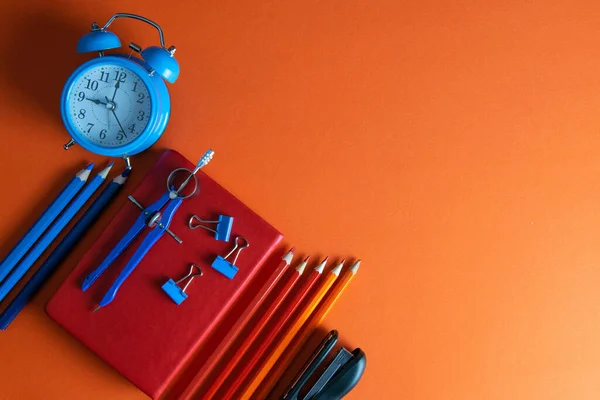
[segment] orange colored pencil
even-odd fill
[[[181,395],[181,399],[189,400],[203,383],[211,372],[223,357],[245,327],[280,280],[291,263],[294,255],[295,247],[292,247],[282,258],[280,263],[250,303],[222,341],[219,344],[215,350],[197,373]]]
[[[269,353],[267,357],[256,369],[247,367],[242,374],[238,376],[238,380],[243,381],[245,377],[251,374],[253,370],[255,371],[250,381],[241,387],[240,393],[242,393],[241,397],[237,397],[237,399],[249,399],[256,390],[274,364],[287,347],[297,332],[307,320],[337,279],[341,271],[344,261],[332,269],[326,278],[321,284],[315,294],[306,305],[304,305],[292,321],[290,327],[284,331],[283,337],[277,341],[277,345],[270,355]],[[267,349],[265,345],[265,347],[261,353],[265,353]]]
[[[357,260],[346,272],[338,282],[332,288],[323,301],[311,315],[307,321],[294,338],[291,344],[277,361],[260,386],[258,391],[254,393],[254,398],[261,399],[266,399],[285,371],[294,359],[310,336],[312,331],[319,326],[355,276],[359,268],[361,260]]]
[[[203,396],[206,399],[213,399],[228,377],[234,369],[239,361],[248,350],[266,325],[284,302],[286,298],[300,278],[306,267],[309,257],[300,263],[293,273],[289,275],[284,285],[276,297],[253,327],[249,333],[244,335],[244,339],[235,352],[222,369]]]
[[[242,384],[244,380],[250,373],[271,344],[287,323],[291,319],[295,312],[302,303],[316,283],[318,279],[323,273],[327,260],[327,258],[317,266],[309,277],[304,283],[302,287],[289,302],[274,327],[271,327],[266,333],[266,338],[259,343],[258,348],[253,354],[249,361],[243,365],[242,371],[236,375],[233,382],[222,399],[232,399],[237,390]]]

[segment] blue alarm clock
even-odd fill
[[[128,161],[129,157],[145,150],[154,144],[161,136],[165,130],[170,116],[170,97],[165,82],[174,83],[179,75],[179,65],[174,57],[175,47],[166,48],[162,30],[158,24],[142,16],[125,13],[119,13],[112,16],[101,29],[93,22],[92,30],[80,39],[77,46],[78,53],[97,52],[99,56],[78,67],[68,79],[63,90],[61,100],[61,113],[64,124],[72,139],[63,147],[67,149],[74,144],[77,144],[94,153],[112,157],[123,157]],[[141,58],[122,54],[104,55],[104,51],[121,47],[119,37],[106,29],[118,18],[130,18],[145,22],[155,27],[158,31],[160,39],[160,46],[153,46],[143,49],[133,43],[129,47],[138,53]]]

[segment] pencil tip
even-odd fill
[[[294,253],[296,249],[295,245],[294,247],[293,245],[292,247],[289,251],[289,252]]]
[[[350,270],[351,270],[353,274],[356,274],[360,266],[361,260],[359,259],[351,266]]]
[[[293,248],[287,252],[282,258],[283,261],[289,266],[291,263],[293,259],[294,254],[293,252]]]
[[[125,169],[121,175],[123,177],[128,177],[130,175],[131,169],[127,168],[128,169]]]
[[[114,164],[115,163],[110,163],[108,166],[99,173],[98,172],[98,176],[99,176],[104,179],[108,176],[108,174],[112,168],[112,167]]]
[[[337,265],[331,272],[339,276],[344,265],[346,261],[345,257],[344,259],[341,260]]]
[[[76,176],[76,177],[80,179],[81,181],[86,182],[90,175],[91,171],[93,167],[93,163],[77,173]]]
[[[337,276],[339,276],[341,272],[343,265],[343,263],[341,263],[336,266],[336,267],[331,270],[331,273]]]
[[[119,184],[119,185],[123,185],[127,180],[127,178],[129,175],[129,169],[125,169],[121,174],[116,176],[113,180],[113,182]]]
[[[298,266],[296,269],[299,275],[302,275],[307,265],[307,263],[306,261],[302,261]]]
[[[94,310],[93,313],[96,313],[101,307],[99,304]]]
[[[328,260],[328,257],[326,257],[315,269],[318,273],[322,273],[324,270]]]

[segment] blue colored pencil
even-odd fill
[[[64,213],[52,224],[48,231],[44,234],[40,240],[23,259],[5,280],[0,285],[0,301],[2,301],[6,296],[49,246],[101,185],[106,178],[113,164],[111,164],[95,176],[68,207]]]
[[[15,266],[68,204],[84,185],[92,169],[94,164],[92,163],[79,172],[75,176],[63,189],[60,193],[29,230],[20,240],[0,264],[0,282],[12,271]]]
[[[25,306],[37,293],[47,280],[70,253],[72,249],[76,246],[89,228],[117,195],[127,180],[130,170],[125,170],[123,173],[112,180],[99,195],[74,226],[63,239],[31,278],[2,313],[0,313],[0,330],[5,330]]]

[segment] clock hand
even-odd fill
[[[119,89],[120,85],[120,81],[118,79],[117,82],[115,85],[115,90],[112,97],[111,102],[114,102],[115,97],[118,89]]]
[[[125,135],[125,132],[120,122],[114,109],[115,108],[115,104],[113,102],[109,101],[107,96],[105,96],[105,98],[107,101],[107,109],[110,111],[112,111],[112,113],[120,128],[121,132]]]
[[[125,134],[124,130],[119,120],[115,111],[114,110],[114,103],[111,102],[107,99],[109,98],[105,96],[106,99],[109,104],[109,106],[107,106],[108,110],[112,111],[112,113],[120,128],[122,133]]]
[[[88,100],[96,104],[101,105],[105,105],[106,107],[107,103],[104,103],[97,99],[93,99],[87,98],[85,99]]]
[[[115,111],[113,110],[111,110],[120,128],[122,133],[125,134],[124,130],[117,116]]]

